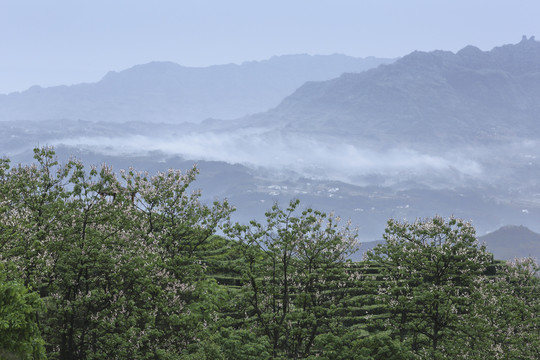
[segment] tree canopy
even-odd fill
[[[45,354],[44,343],[36,319],[37,314],[43,308],[38,294],[29,290],[24,285],[17,281],[13,280],[7,280],[6,272],[4,268],[4,264],[0,262],[0,358],[13,359],[17,358],[24,359],[45,359]]]
[[[386,241],[370,252],[362,263],[347,259],[357,246],[357,232],[336,216],[306,207],[293,199],[285,209],[276,203],[266,214],[265,222],[230,223],[232,208],[226,201],[203,204],[198,191],[191,189],[198,170],[194,168],[184,173],[174,169],[152,175],[132,169],[115,172],[107,165],[86,167],[78,160],[59,163],[52,148],[35,149],[35,163],[11,167],[9,159],[0,159],[0,359],[282,359],[286,358],[323,359],[538,359],[540,355],[540,269],[533,259],[519,259],[511,263],[495,262],[483,245],[477,243],[473,226],[461,219],[434,217],[410,223],[390,220],[384,235]]]
[[[298,211],[299,201],[292,201],[285,210],[276,205],[266,215],[267,221],[264,225],[254,221],[248,226],[238,224],[229,230],[229,234],[235,236],[244,244],[244,257],[246,264],[243,274],[245,278],[245,294],[246,306],[245,311],[255,319],[254,328],[262,335],[267,337],[271,347],[273,357],[302,358],[312,354],[315,341],[318,336],[332,331],[332,326],[336,326],[335,317],[344,305],[343,299],[347,296],[345,287],[348,276],[345,265],[347,256],[356,249],[356,233],[347,225],[341,228],[337,218],[309,208],[303,211]]]
[[[210,207],[199,203],[199,192],[188,194],[187,189],[195,177],[196,168],[184,174],[173,170],[152,176],[132,170],[122,172],[119,177],[108,167],[85,169],[82,163],[72,160],[63,166],[58,163],[52,150],[45,148],[35,150],[36,164],[9,169],[9,161],[3,160],[0,175],[2,237],[0,244],[1,258],[12,270],[7,276],[21,281],[38,292],[47,310],[38,314],[38,320],[46,342],[47,353],[52,359],[176,358],[187,345],[198,340],[201,317],[209,319],[213,308],[194,314],[190,309],[206,284],[201,262],[194,254],[215,233],[219,222],[226,220],[231,210],[227,203],[216,203]]]

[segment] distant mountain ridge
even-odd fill
[[[422,52],[416,51],[392,63],[360,73],[345,74],[335,79],[317,82],[308,82],[282,101],[280,105],[266,113],[256,115],[249,121],[261,125],[267,123],[280,123],[290,131],[309,131],[365,140],[374,143],[412,143],[431,142],[448,144],[474,142],[495,142],[518,136],[540,136],[540,43],[533,38],[524,37],[520,43],[495,48],[490,51],[482,51],[470,45],[455,53],[444,51]]]
[[[485,242],[489,251],[493,253],[496,259],[500,259],[511,260],[515,258],[532,257],[540,261],[540,234],[534,232],[524,226],[506,225],[495,231],[479,237],[479,242]]]
[[[469,46],[456,53],[441,51],[412,53],[394,62],[359,73],[347,73],[331,80],[307,82],[271,110],[230,120],[208,119],[200,123],[173,124],[129,121],[120,123],[111,121],[127,119],[107,112],[107,100],[118,113],[139,114],[142,118],[178,120],[177,111],[187,112],[191,107],[173,97],[171,101],[158,91],[169,86],[177,90],[187,84],[188,76],[182,74],[183,81],[175,82],[177,72],[189,71],[171,62],[142,65],[119,73],[109,73],[100,83],[79,85],[89,96],[74,97],[72,105],[68,95],[55,94],[55,90],[78,95],[74,87],[30,90],[26,93],[0,96],[0,120],[3,111],[21,115],[35,113],[52,116],[47,106],[41,113],[40,103],[54,104],[64,111],[76,106],[76,110],[102,116],[98,122],[83,119],[3,121],[0,135],[2,155],[9,155],[15,162],[32,160],[32,146],[51,144],[62,150],[62,154],[85,156],[98,163],[104,158],[125,167],[136,157],[140,157],[139,169],[181,167],[191,161],[204,160],[203,192],[211,200],[214,196],[227,197],[239,210],[234,215],[244,220],[265,212],[276,199],[283,204],[296,197],[306,204],[353,220],[360,228],[363,241],[379,238],[388,218],[409,220],[437,215],[471,219],[480,234],[509,222],[534,227],[540,215],[540,102],[540,44],[533,38],[524,38],[521,42],[484,51]],[[230,65],[245,74],[249,65],[258,69],[262,64]],[[218,78],[206,71],[222,71],[218,68],[204,70],[209,82]],[[168,114],[161,112],[168,104],[174,107]],[[279,61],[289,62],[287,58],[275,58],[267,62]],[[2,100],[14,107],[3,106]],[[224,94],[229,86],[218,91]]]
[[[308,80],[327,80],[338,76],[345,72],[359,72],[394,60],[370,57],[357,58],[337,54],[333,55],[295,55],[277,56],[268,60],[247,62],[240,65],[231,64],[210,66],[202,68],[186,67],[170,62],[154,62],[136,66],[120,72],[108,72],[101,81],[94,83],[45,88],[33,87],[23,92],[0,95],[0,121],[69,119],[74,120],[111,122],[119,123],[131,121],[164,123],[200,122],[208,118],[228,119],[264,111],[275,106],[285,97]]]

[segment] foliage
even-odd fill
[[[226,222],[232,210],[226,202],[206,206],[199,202],[200,192],[188,192],[197,173],[196,167],[184,173],[172,170],[152,176],[130,169],[117,174],[105,165],[88,169],[75,159],[59,165],[51,148],[35,149],[35,164],[10,168],[9,159],[0,160],[0,358],[56,359],[255,359],[282,358],[387,360],[432,359],[540,359],[540,267],[530,258],[504,264],[493,262],[491,254],[477,244],[472,225],[457,219],[432,218],[406,224],[390,220],[384,236],[386,242],[373,249],[363,263],[352,263],[346,256],[356,249],[356,232],[333,216],[308,208],[301,212],[299,201],[292,201],[285,210],[275,205],[266,214],[266,223],[232,224]],[[225,222],[227,238],[215,234]]]
[[[402,343],[385,334],[375,334],[356,341],[354,344],[351,359],[366,360],[409,360],[413,358]]]
[[[360,336],[357,332],[348,330],[339,335],[328,333],[320,335],[316,340],[317,353],[308,359],[335,360],[408,360],[413,358],[402,343],[383,333],[374,334],[369,336]]]
[[[225,326],[219,326],[218,328],[208,332],[206,337],[199,343],[195,344],[190,347],[190,353],[186,354],[182,359],[209,359],[207,360],[222,359],[255,360],[270,358],[271,348],[267,337],[261,337],[249,330],[241,329],[235,329]]]
[[[3,160],[0,174],[1,210],[0,261],[10,264],[12,277],[20,277],[27,286],[37,289],[48,310],[39,314],[39,321],[50,359],[101,359],[105,358],[156,359],[176,358],[189,344],[198,341],[198,333],[215,314],[214,296],[209,296],[216,284],[205,277],[202,263],[196,256],[198,250],[216,230],[219,223],[227,218],[231,210],[226,203],[216,203],[211,208],[198,202],[199,193],[188,194],[187,189],[196,176],[196,168],[184,174],[173,170],[153,176],[131,170],[122,173],[120,178],[107,166],[85,170],[81,163],[73,160],[64,165],[59,165],[52,150],[45,148],[34,151],[37,164],[9,169],[9,161]]]
[[[37,313],[41,308],[41,302],[39,298],[39,294],[30,291],[18,281],[11,280],[7,280],[4,265],[0,262],[0,358],[4,359],[45,359],[44,343],[41,337],[36,320]]]
[[[476,295],[471,311],[474,316],[473,321],[463,327],[464,337],[459,341],[465,352],[464,357],[469,359],[540,359],[540,267],[532,258],[526,258],[508,262],[498,266],[494,277],[480,279],[480,290]]]
[[[484,246],[477,246],[474,228],[468,223],[452,218],[448,220],[438,217],[412,223],[402,223],[390,220],[384,236],[386,242],[378,246],[368,254],[368,260],[378,264],[382,280],[378,285],[378,299],[387,307],[389,315],[384,325],[393,338],[398,339],[409,347],[413,353],[422,358],[454,358],[460,350],[454,347],[454,340],[461,335],[459,325],[469,320],[473,316],[469,310],[473,302],[473,296],[478,290],[476,279],[481,277],[492,260],[491,254],[487,253]]]
[[[291,358],[307,357],[311,354],[315,339],[319,334],[331,331],[336,316],[342,308],[346,294],[345,288],[347,277],[345,269],[346,256],[355,249],[356,235],[348,226],[339,227],[339,219],[308,208],[296,216],[299,200],[291,201],[288,208],[284,210],[275,205],[266,215],[266,225],[252,221],[249,226],[237,224],[229,229],[229,234],[235,236],[243,243],[245,266],[244,272],[245,284],[246,315],[250,320],[254,317],[255,321],[252,325],[256,332],[267,337],[272,349],[272,358],[284,357]]]

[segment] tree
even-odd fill
[[[348,225],[340,227],[338,218],[308,208],[297,215],[299,200],[291,201],[285,211],[275,204],[267,214],[265,226],[253,220],[249,226],[237,224],[229,229],[228,233],[241,241],[243,245],[245,263],[244,274],[245,284],[246,316],[253,320],[252,325],[259,334],[267,337],[272,349],[272,357],[302,358],[311,355],[315,339],[320,335],[331,330],[333,325],[337,326],[338,319],[334,316],[341,310],[346,292],[345,285],[348,278],[345,269],[346,256],[355,249],[356,235]]]
[[[410,223],[389,220],[384,237],[386,241],[368,253],[368,261],[378,265],[382,279],[378,285],[378,300],[388,308],[389,316],[383,326],[392,336],[408,346],[413,353],[422,358],[440,359],[445,358],[455,358],[460,349],[454,348],[454,340],[462,335],[460,324],[472,318],[470,310],[479,285],[477,280],[482,277],[487,267],[492,261],[492,255],[487,252],[484,246],[478,246],[472,224],[453,218],[446,220],[440,217],[435,217]]]
[[[8,159],[0,162],[0,262],[10,265],[8,277],[20,279],[39,293],[48,311],[38,313],[39,325],[47,345],[47,352],[52,359],[102,359],[106,358],[161,359],[177,358],[191,343],[199,341],[199,331],[208,320],[215,315],[214,297],[206,296],[215,285],[204,273],[197,251],[211,236],[232,211],[226,202],[207,206],[199,203],[200,192],[187,193],[198,171],[194,168],[185,174],[174,170],[152,176],[132,170],[122,173],[120,177],[108,166],[85,168],[81,162],[72,160],[63,165],[59,164],[51,148],[35,149],[36,164],[10,168]]]
[[[315,356],[308,357],[310,359],[333,360],[412,360],[413,358],[407,348],[398,340],[392,339],[387,334],[381,333],[372,334],[368,336],[359,337],[358,332],[349,330],[337,336],[330,333],[324,334],[318,337],[317,342],[317,348],[323,350]]]
[[[45,359],[44,342],[42,339],[36,320],[38,311],[41,310],[42,305],[38,294],[30,291],[18,281],[12,280],[8,280],[4,269],[4,265],[0,262],[0,358],[5,359]]]
[[[479,280],[479,290],[475,295],[471,310],[472,318],[463,328],[464,336],[456,341],[465,351],[466,357],[472,359],[540,359],[540,283],[540,267],[532,258],[524,258],[497,264],[494,275],[485,277]]]

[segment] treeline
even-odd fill
[[[200,194],[189,189],[197,173],[195,168],[184,174],[173,170],[153,175],[131,169],[116,174],[107,166],[86,168],[75,159],[59,165],[51,148],[36,149],[34,165],[12,167],[8,159],[0,160],[0,358],[11,359],[455,359],[540,359],[540,282],[538,265],[530,258],[508,263],[497,262],[476,240],[473,226],[460,220],[435,217],[412,223],[389,222],[384,236],[387,241],[370,252],[362,262],[352,262],[346,258],[357,249],[355,231],[337,217],[311,209],[302,209],[296,200],[284,209],[276,205],[267,213],[265,223],[233,224],[228,219],[234,209],[226,202],[216,202],[210,206],[199,203]]]

